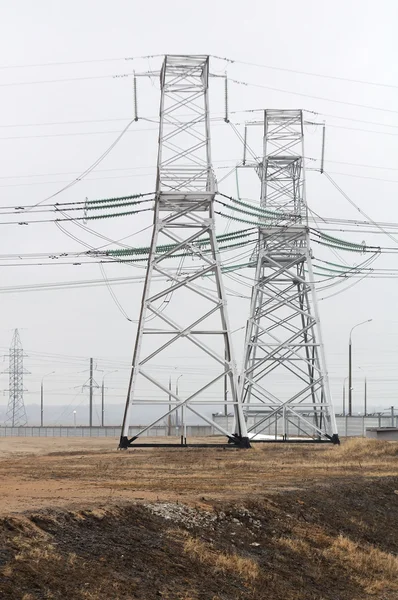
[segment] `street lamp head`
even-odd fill
[[[50,372],[46,374],[44,374],[41,381],[42,381],[42,385],[43,384],[44,378],[55,373],[55,371],[51,371],[53,372]]]
[[[104,382],[105,377],[113,373],[119,372],[118,371],[118,369],[115,369],[115,370],[104,372],[104,374],[102,380]]]
[[[373,321],[373,319],[372,318],[365,321],[358,323],[351,328],[349,337],[349,341],[351,344],[351,338],[353,330],[358,327],[362,325]]]

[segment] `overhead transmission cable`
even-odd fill
[[[279,67],[274,65],[268,65],[234,59],[212,55],[212,57],[233,64],[238,64],[271,70],[296,74],[341,81],[358,84],[389,88],[398,89],[398,85],[394,84],[364,80],[332,75],[312,72],[283,67]]]

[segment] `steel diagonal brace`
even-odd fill
[[[292,311],[294,316],[303,315],[305,318],[309,312],[302,308],[297,302],[297,294],[293,294],[283,299],[279,300],[279,297],[275,296],[270,292],[265,290],[261,293],[267,298],[262,300],[260,307],[259,305],[258,313],[260,317],[265,317],[269,315],[273,316],[273,312],[274,313],[278,311],[286,305]]]
[[[203,174],[201,173],[196,173],[190,178],[189,179],[185,178],[183,182],[182,180],[179,185],[173,189],[177,190],[181,189],[183,186],[186,187],[195,183],[195,181]],[[196,187],[192,187],[192,192],[196,191]],[[202,173],[206,172],[207,175],[208,173],[208,169],[207,169]]]
[[[197,93],[193,93],[188,97],[182,97],[175,94],[174,97],[169,99],[173,101],[175,105],[170,105],[164,112],[164,124],[174,125],[176,129],[180,130],[181,126],[186,127],[193,127],[204,123],[204,118],[202,112],[194,109],[190,115],[192,121],[180,121],[181,116],[177,115],[177,120],[174,114],[179,108],[184,108],[189,101],[192,101],[201,96],[201,92]]]
[[[282,300],[272,307],[270,311],[271,313],[285,305],[296,301],[299,296],[300,296],[302,292],[297,293],[284,300]],[[268,293],[265,289],[261,289],[261,293],[270,298],[261,305],[265,307],[270,304],[272,305],[272,301],[274,300],[274,296],[269,292]],[[301,309],[299,306],[293,305],[298,314],[302,314],[305,316],[309,316],[308,311]],[[314,320],[315,323],[314,317],[312,317]]]
[[[309,427],[318,432],[319,435],[326,438],[330,440],[332,440],[332,436],[331,436],[313,424],[304,417],[298,413],[293,409],[291,405],[289,405],[288,410],[293,414],[300,420],[306,423]]]
[[[205,421],[212,425],[230,440],[235,443],[237,443],[237,441],[230,433],[215,422],[211,421],[206,417],[192,408],[189,403],[193,400],[193,398],[201,393],[213,385],[226,374],[222,373],[188,398],[181,401],[179,397],[171,391],[142,370],[140,370],[141,373],[145,378],[170,396],[177,400],[178,404],[149,425],[144,428],[134,436],[130,442],[135,440],[140,435],[151,428],[167,416],[175,411],[182,406],[185,406]]]
[[[202,253],[201,249],[194,246],[190,246],[190,241],[192,238],[195,239],[207,231],[211,231],[211,227],[207,226],[201,229],[201,231],[184,241],[175,234],[169,231],[164,231],[162,226],[161,230],[163,234],[182,246],[188,245],[193,255],[201,259],[205,262],[209,264],[214,264],[215,260],[213,257],[208,257]],[[155,260],[158,263],[164,260],[165,254],[163,254]],[[175,253],[177,249],[174,248],[169,254]]]
[[[206,353],[212,357],[225,367],[227,366],[230,370],[230,365],[226,362],[224,358],[220,356],[215,353],[208,347],[204,344],[187,333],[185,333],[184,337],[189,340],[204,351]],[[161,319],[167,323],[175,329],[175,331],[181,332],[187,329],[189,330],[193,325],[183,329],[179,325],[159,311],[154,308],[155,307],[148,306],[148,309],[154,313]],[[218,332],[216,331],[213,333],[218,334]],[[214,312],[214,310],[211,311]]]
[[[290,358],[292,352],[289,352],[281,356],[280,359],[275,359],[278,360],[278,364],[286,369],[305,383],[307,383],[308,379],[308,372],[306,373],[296,365],[289,366],[289,365],[286,359]],[[265,368],[262,373],[264,373],[263,377],[270,374],[275,368],[269,369]],[[321,373],[320,369],[317,368],[318,373]],[[261,377],[261,374],[258,374],[257,377]],[[294,368],[298,370],[296,372]]]
[[[163,139],[164,146],[172,152],[180,153],[179,159],[191,151],[191,149],[187,150],[184,149],[173,141],[173,138],[178,137],[183,133],[188,136],[189,135],[200,144],[200,148],[206,143],[206,139],[203,135],[199,134],[196,130],[192,131],[193,123],[189,123],[184,126],[178,128],[165,135]],[[186,156],[187,160],[187,165],[191,163],[198,166],[207,166],[202,157],[198,156]],[[162,163],[162,166],[167,166],[174,162],[171,157]],[[167,120],[168,124],[176,125],[175,121]]]
[[[192,149],[185,150],[175,143],[170,140],[183,134],[190,136],[199,143],[201,147],[207,143],[206,137],[195,129],[196,124],[201,124],[203,121],[197,119],[191,122],[180,124],[183,126],[177,128],[164,136],[163,141],[166,147],[173,151],[184,153],[183,156],[187,153],[192,152]],[[201,157],[195,156],[187,156],[188,161],[199,166],[207,166],[205,162]],[[177,126],[176,122],[170,119],[166,119],[167,124]],[[169,160],[162,164],[171,164]]]
[[[287,349],[291,352],[291,347],[290,349],[289,344],[290,343],[295,339],[301,335],[305,330],[310,328],[311,326],[308,327],[303,329],[298,332],[290,338],[285,342],[281,344],[280,348]],[[266,356],[266,359],[261,359],[261,362],[264,362],[264,360],[268,360],[272,359],[274,355],[278,352],[278,348],[275,349]],[[253,371],[254,366],[253,368],[252,366],[251,368],[247,370],[247,373]],[[300,360],[305,360],[305,359],[300,357]]]
[[[284,342],[274,335],[268,330],[263,331],[268,334],[272,339],[276,341],[279,345],[277,349],[282,348],[287,349],[297,356],[300,360],[304,360],[308,364],[313,367],[313,363],[305,358],[304,358],[295,350],[291,346],[291,341],[295,338],[306,332],[310,329],[312,329],[312,324],[309,325],[299,330],[294,334],[292,338]],[[314,344],[310,344],[311,347],[314,347]],[[267,346],[267,341],[263,343]],[[260,326],[257,327],[261,328]]]
[[[304,393],[310,390],[313,386],[307,386],[307,388],[303,390],[291,398],[285,401],[278,400],[279,406],[270,413],[258,422],[248,429],[248,431],[251,431],[257,427],[262,425],[265,422],[280,412],[281,408],[287,408],[293,412],[295,411],[291,407],[293,402],[294,402]],[[307,394],[302,400],[303,401],[311,395]],[[294,413],[300,418],[304,418],[297,413]],[[314,426],[313,425],[314,429],[319,429]]]
[[[182,209],[178,208],[178,212],[169,215],[161,220],[161,226],[164,227],[170,224],[174,221],[186,215],[190,218],[193,218],[189,214],[193,209],[198,210],[203,204],[204,208],[211,200],[208,198],[202,198],[197,200],[191,201],[189,205]],[[158,200],[161,205],[165,205],[169,203],[178,202],[180,201],[180,199],[168,198],[169,194],[164,194],[168,197],[165,198],[164,195],[160,195]],[[174,205],[172,205],[169,210],[174,209]],[[183,194],[185,200],[186,198],[186,194]],[[169,208],[167,205],[167,209]]]
[[[200,288],[196,285],[192,285],[192,283],[188,283],[190,284],[185,284],[185,287],[208,300],[217,304],[220,302],[220,298],[213,295],[209,294],[204,291],[203,292],[204,288]],[[174,275],[169,273],[168,271],[157,268],[153,269],[160,273],[164,275],[169,279],[173,281],[179,282],[180,280]],[[197,275],[197,277],[201,277],[201,275]],[[168,294],[169,289],[168,287],[167,292]]]
[[[195,126],[203,123],[203,118],[199,117],[189,122],[185,122],[181,123],[172,118],[169,118],[165,115],[164,123],[175,127],[175,129],[171,131],[163,137],[163,141],[167,142],[174,137],[176,137],[183,133],[187,133],[199,141],[206,140],[204,136],[194,129]]]
[[[186,333],[191,332],[193,327],[194,327],[218,310],[219,307],[215,306],[210,311],[190,325],[183,330],[177,329],[174,330],[178,334],[169,340],[161,346],[155,351],[140,362],[140,365],[144,364],[157,355],[181,337],[188,337]],[[159,311],[154,310],[149,304],[148,309],[149,310],[158,316],[160,315]],[[225,331],[214,331],[214,334],[225,334]],[[174,331],[165,332],[166,333],[172,334]]]
[[[182,248],[186,246],[190,246],[191,242],[192,242],[205,233],[210,229],[207,227],[203,227],[200,231],[196,232],[191,236],[185,240],[180,241],[178,237],[170,235],[168,232],[163,231],[162,225],[160,230],[161,230],[163,234],[177,242],[177,246],[159,256],[160,257],[155,259],[155,263],[159,264],[158,263],[172,255],[177,252]]]
[[[280,404],[277,409],[278,411],[281,406],[285,406],[285,405],[294,403],[294,405],[298,405],[305,401],[306,399],[311,397],[313,388],[316,391],[321,388],[322,384],[322,377],[321,377],[313,383],[308,385],[287,400],[283,401],[278,399],[277,400]],[[313,405],[320,408],[323,407],[328,405],[320,401]],[[254,387],[259,387],[256,382],[252,382]],[[301,396],[304,396],[300,399],[300,398]]]
[[[155,380],[145,372],[140,371],[141,375],[149,381],[165,392],[170,396],[177,400],[178,404],[177,404],[172,408],[150,424],[139,431],[134,436],[129,442],[130,443],[137,439],[141,435],[153,427],[163,419],[177,410],[181,407],[186,406],[188,402],[192,399],[192,397],[181,401],[179,397],[170,390]],[[230,434],[218,424],[212,422],[215,428],[217,428],[222,434],[227,436],[228,439],[232,439]],[[209,386],[206,386],[197,393],[201,392]],[[210,384],[212,385],[216,380],[215,380]],[[224,377],[224,373],[220,376]]]
[[[246,380],[250,386],[254,388],[255,390],[259,390],[258,394],[259,393],[265,396],[268,400],[272,400],[276,403],[282,404],[284,402],[272,394],[272,393],[267,391],[264,387],[259,384],[258,380],[249,378],[246,379]],[[322,381],[322,376],[318,379],[299,392],[294,396],[287,400],[286,402],[290,402],[294,401],[299,398],[301,394],[306,392],[308,390],[313,390],[315,386],[320,385]],[[305,398],[312,396],[310,392]],[[260,397],[259,399],[262,401]]]
[[[260,313],[253,318],[259,320],[263,317],[267,317],[267,320],[273,324],[266,329],[262,328],[264,332],[271,331],[280,327],[281,327],[290,333],[295,333],[298,329],[298,327],[293,325],[289,325],[289,321],[297,317],[297,313],[293,313],[289,316],[285,318],[282,322],[278,322],[275,318],[271,313],[266,311],[267,312]],[[257,323],[256,322],[256,327],[261,328]]]
[[[245,440],[238,436],[227,433],[230,442],[241,448],[250,448],[250,442]],[[217,429],[221,431],[219,426],[213,421],[201,413],[197,411],[189,404],[187,404],[187,408],[197,416],[201,418],[206,422]]]
[[[263,274],[261,282],[264,284],[277,285],[282,281],[278,278],[282,275],[285,277],[284,282],[290,282],[296,285],[300,284],[305,288],[308,284],[296,271],[292,272],[288,270],[285,266],[276,263],[277,267],[266,264],[268,265],[263,264],[261,269],[268,269],[272,272],[266,275],[263,270]],[[303,261],[303,256],[298,256],[295,261],[290,262],[289,268],[300,265]],[[268,255],[264,255],[262,258],[265,263],[264,258],[268,258]],[[273,261],[274,263],[277,261]]]
[[[203,83],[201,82],[200,84],[196,83],[197,73],[196,74],[197,65],[193,65],[190,69],[188,68],[184,71],[179,72],[177,71],[174,77],[169,77],[171,78],[164,82],[164,86],[165,92],[169,93],[173,93],[173,90],[167,89],[174,86],[178,86],[180,82],[185,82],[189,77],[193,77],[193,82],[190,84],[188,89],[190,89],[194,86],[202,89]],[[185,83],[183,88],[189,84]]]
[[[162,162],[161,168],[163,169],[170,166],[181,158],[185,157],[195,164],[195,161],[187,155],[191,154],[196,151],[206,146],[206,141],[205,138],[202,142],[198,143],[187,149],[179,152],[173,156]],[[175,150],[171,147],[167,148],[175,153]],[[169,147],[163,140],[165,148]]]
[[[289,269],[293,266],[297,265],[303,260],[303,256],[299,256],[296,260],[292,261],[288,267],[281,265],[273,259],[268,255],[264,255],[271,264],[272,262],[277,271],[274,271],[268,276],[264,278],[266,282],[274,280],[280,275],[283,274],[289,276],[296,283],[300,283],[306,286],[306,281],[302,278],[296,273],[290,271]]]
[[[149,298],[148,297],[148,302],[153,302],[174,291],[184,286],[188,283],[198,278],[203,276],[214,269],[214,265],[207,267],[200,270],[200,271],[189,276],[185,279],[166,289]],[[163,272],[155,266],[153,266],[153,269],[161,273]]]
[[[286,364],[291,355],[291,351],[292,350],[287,351],[279,357],[273,359],[273,363],[268,365],[259,373],[255,373],[254,378],[255,376],[257,381],[271,374],[275,370],[279,367],[282,366],[288,370],[297,377],[298,377],[306,383],[308,380],[308,372],[305,378],[299,372],[295,372],[292,367],[289,368]],[[266,362],[262,359],[258,358],[255,367],[261,366],[259,361]]]
[[[183,90],[174,91],[166,90],[168,98],[175,102],[165,109],[164,110],[164,117],[175,112],[179,109],[185,107],[189,103],[191,103],[198,98],[202,97],[203,91],[202,87],[198,87],[196,91],[192,89],[191,95],[187,96],[177,96]],[[195,113],[193,114],[198,114],[196,110],[191,112]],[[201,112],[203,113],[203,109]]]
[[[255,386],[255,388],[259,390],[261,394],[267,398],[269,400],[274,402],[275,403],[282,402],[278,398],[264,388],[256,381],[249,378],[245,379],[251,386]],[[246,402],[246,406],[250,406],[250,402]]]
[[[289,360],[293,353],[292,348],[287,348],[285,353],[280,352],[280,355],[273,358],[274,364],[270,364],[265,366],[261,372],[256,372],[254,376],[257,380],[269,375],[273,371],[278,367],[281,366],[285,368],[290,371],[290,372],[304,381],[307,382],[308,378],[308,373],[301,370],[301,372],[307,377],[303,377],[300,373],[300,368],[294,365],[298,372],[295,372],[292,367],[289,368],[285,363]],[[263,358],[256,358],[257,362],[251,370],[253,371],[256,370],[263,365],[268,361],[268,355]],[[280,347],[275,350],[278,352],[282,349]],[[300,358],[300,361],[306,359]]]

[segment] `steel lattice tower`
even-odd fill
[[[264,212],[258,232],[258,244],[254,258],[256,269],[245,339],[243,371],[241,378],[241,398],[248,421],[248,432],[259,434],[258,439],[274,441],[328,441],[339,443],[322,342],[311,255],[305,189],[303,118],[302,110],[265,110],[264,117],[263,160],[255,167],[261,180],[261,206]]]
[[[226,298],[221,277],[221,265],[215,233],[214,206],[216,184],[211,162],[210,129],[208,99],[209,56],[173,56],[167,55],[164,60],[160,75],[161,94],[157,178],[153,230],[135,345],[120,446],[126,448],[145,432],[159,422],[164,422],[179,409],[185,416],[190,413],[210,424],[232,443],[245,447],[249,445],[244,417],[238,395],[236,364],[233,357],[231,335],[226,308]],[[186,397],[168,388],[166,383],[156,371],[156,361],[177,351],[187,356],[196,351],[199,361],[204,357],[209,368],[205,383],[198,384],[193,378]],[[203,413],[204,406],[223,404],[222,391],[217,390],[227,376],[229,380],[230,404],[235,416],[233,432],[227,431]],[[138,410],[134,421],[142,422],[140,407],[151,405],[157,409],[151,425],[142,428],[130,440],[128,436],[132,409]],[[140,381],[152,386],[154,400],[140,398]],[[162,242],[170,248],[160,253],[157,249]],[[209,401],[209,390],[215,397]],[[206,242],[209,246],[201,246],[201,242]]]
[[[23,386],[23,374],[28,373],[23,366],[23,362],[24,354],[19,334],[18,329],[15,329],[9,351],[9,367],[6,373],[9,373],[9,398],[5,421],[5,426],[23,426],[27,425],[27,417],[24,403],[23,394],[25,390]]]

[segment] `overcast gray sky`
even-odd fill
[[[313,1],[274,3],[247,2],[234,5],[226,1],[192,3],[172,1],[147,3],[117,0],[106,2],[83,0],[30,2],[17,0],[3,4],[0,28],[0,184],[1,206],[33,204],[54,193],[93,163],[109,146],[132,117],[132,86],[130,73],[160,68],[161,58],[130,60],[124,58],[147,55],[203,53],[279,68],[328,75],[330,79],[212,59],[211,70],[228,76],[260,87],[230,84],[230,111],[264,108],[301,108],[318,113],[313,120],[327,121],[326,168],[348,195],[375,220],[398,222],[397,202],[398,86],[396,72],[398,4],[391,1]],[[47,381],[51,404],[82,403],[79,387],[89,375],[83,372],[90,356],[98,358],[98,369],[119,370],[108,378],[110,401],[122,403],[131,353],[136,328],[120,312],[105,286],[79,289],[3,294],[2,287],[47,282],[101,279],[99,265],[57,266],[0,266],[0,347],[6,354],[14,327],[19,329],[28,355],[26,366],[32,374],[26,377],[26,402],[37,402],[41,376],[56,371]],[[398,324],[396,279],[368,279],[333,297],[319,302],[335,407],[341,410],[341,388],[347,372],[347,349],[349,329],[356,323],[373,317],[373,322],[354,332],[354,408],[361,409],[363,376],[368,378],[369,406],[384,409],[396,402]],[[156,120],[158,112],[159,91],[157,80],[139,79],[139,115],[147,119],[134,124],[110,155],[83,181],[56,197],[61,202],[154,191],[157,142]],[[23,226],[1,226],[0,254],[81,251],[84,247],[57,229],[54,223]],[[307,198],[309,206],[323,216],[354,219],[360,216],[320,174],[308,172]],[[230,129],[216,121],[213,128],[213,158],[219,180],[241,156],[241,145]],[[150,215],[119,219],[89,224],[97,233],[118,240],[150,224]],[[112,288],[130,318],[137,319],[141,290],[140,285],[130,284]],[[340,232],[340,237],[385,246],[398,245],[387,236]],[[306,156],[320,159],[320,128],[308,127],[306,133]],[[218,116],[223,109],[223,90],[218,81],[211,81],[211,113]],[[230,300],[231,328],[240,328],[247,301]],[[95,248],[107,242],[68,223],[67,231]],[[127,276],[132,271],[118,264],[106,267],[107,277]],[[219,185],[222,192],[237,194],[233,176]],[[381,256],[375,267],[394,267],[394,256]],[[148,244],[149,230],[129,240],[132,244]],[[252,182],[243,193],[255,199],[260,192]],[[316,247],[314,254],[333,261],[337,257]],[[241,359],[241,333],[235,335],[236,357]],[[36,66],[27,65],[93,60],[79,64]],[[237,111],[231,118],[241,123],[251,116]],[[382,83],[378,86],[347,82],[343,78]],[[362,256],[343,256],[349,264],[362,261]],[[0,386],[7,388],[7,375],[1,375]],[[175,369],[175,378],[190,368]],[[355,103],[381,109],[360,108]]]

